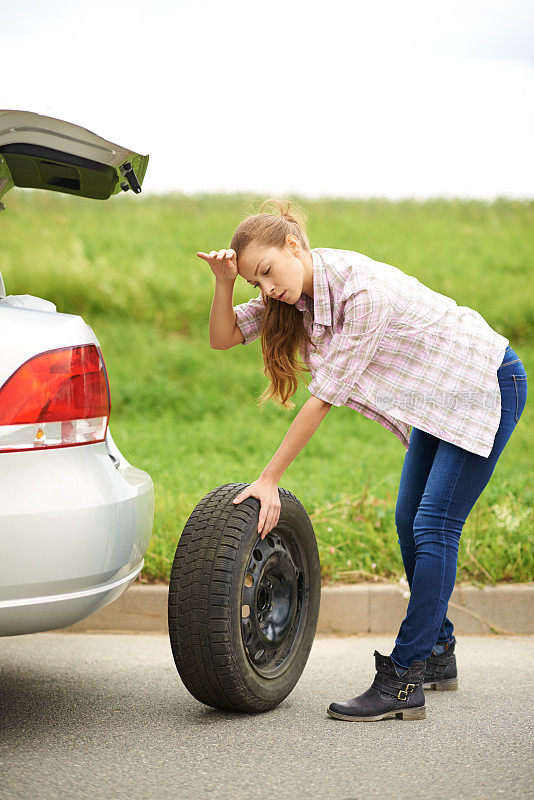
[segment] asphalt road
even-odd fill
[[[374,648],[386,655],[392,650],[395,636],[365,635],[347,638],[317,637],[306,668],[296,688],[280,706],[264,715],[234,715],[203,707],[187,693],[177,674],[166,635],[70,634],[55,632],[0,639],[0,799],[73,800],[80,798],[124,800],[183,800],[265,798],[272,800],[374,800],[461,800],[522,799],[534,797],[532,745],[534,637],[461,636],[456,647],[460,686],[457,692],[426,691],[427,719],[411,721],[397,719],[349,723],[326,717],[328,703],[365,692],[374,677]]]

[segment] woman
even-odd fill
[[[298,352],[311,373],[310,397],[296,415],[281,445],[258,478],[234,499],[237,504],[252,495],[261,501],[258,530],[262,538],[277,524],[280,511],[278,484],[284,471],[308,441],[332,406],[348,406],[392,431],[407,449],[401,476],[395,516],[399,544],[411,593],[408,608],[389,657],[374,651],[376,674],[370,689],[349,701],[329,705],[329,716],[352,721],[369,721],[391,716],[416,719],[426,717],[423,684],[440,689],[458,688],[453,627],[445,612],[455,584],[459,538],[467,516],[489,480],[498,459],[522,413],[527,396],[527,376],[523,364],[505,337],[494,331],[476,311],[430,289],[397,268],[349,250],[310,248],[302,218],[277,201],[266,201],[258,213],[241,221],[228,249],[196,254],[208,262],[217,279],[210,317],[210,345],[217,350],[250,343],[260,336],[266,373],[272,383],[259,402],[272,398],[287,408],[295,407],[290,398],[298,388],[298,372],[306,369],[295,360]],[[238,274],[262,291],[258,297],[237,306],[232,306],[233,285]],[[279,215],[263,211],[270,202],[278,204]]]

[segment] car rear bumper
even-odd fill
[[[85,618],[115,599],[131,584],[142,569],[152,533],[154,510],[154,489],[152,480],[147,473],[128,464],[116,469],[104,443],[54,449],[47,452],[0,453],[0,636],[16,635],[65,627]]]
[[[4,601],[0,601],[0,630],[2,636],[17,635],[66,627],[89,616],[117,598],[133,583],[144,565],[144,558],[141,563],[130,573],[124,577],[89,589],[61,594]]]

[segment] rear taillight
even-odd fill
[[[105,439],[110,410],[110,400],[108,380],[103,359],[99,349],[93,344],[52,350],[33,357],[23,364],[0,389],[0,452],[39,449],[50,447],[60,447],[99,442]]]

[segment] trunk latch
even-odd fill
[[[121,188],[126,191],[130,188],[136,193],[141,193],[141,187],[138,181],[137,177],[133,168],[131,162],[127,161],[119,167],[122,173],[127,182],[121,183]]]

